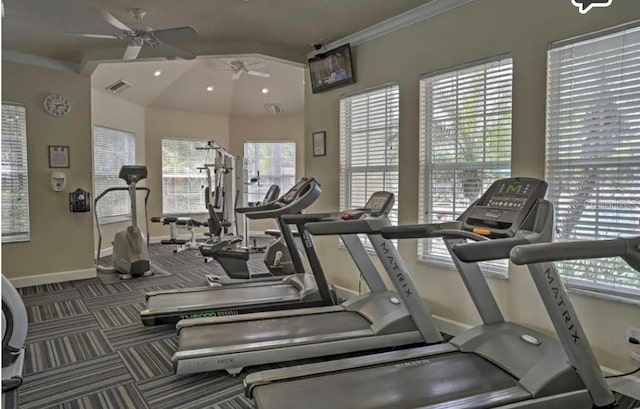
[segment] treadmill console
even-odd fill
[[[286,204],[289,204],[299,197],[305,194],[309,189],[310,184],[313,180],[312,178],[302,177],[287,193],[283,195],[280,201]]]
[[[372,194],[363,208],[349,210],[342,212],[341,217],[344,220],[350,220],[359,219],[366,215],[373,217],[379,217],[388,214],[392,209],[395,201],[394,194],[386,191],[379,191]]]
[[[485,192],[459,219],[462,223],[465,230],[493,238],[512,237],[521,226],[538,200],[544,199],[548,185],[545,181],[533,178],[506,178],[494,182]]]

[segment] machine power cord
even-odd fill
[[[640,367],[636,368],[636,369],[629,372],[616,375],[605,376],[606,379],[624,377],[629,376],[634,374],[640,372]]]

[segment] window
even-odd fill
[[[214,160],[213,150],[203,149],[206,145],[206,141],[198,140],[170,139],[162,139],[162,145],[163,215],[192,214],[206,213],[204,189],[207,185],[207,173],[198,169],[207,164],[212,164]]]
[[[555,205],[559,240],[608,239],[624,234],[638,234],[640,224],[640,26],[624,30],[553,44],[548,52],[546,151],[546,177],[550,185],[548,197]],[[558,263],[559,270],[571,287],[629,296],[640,300],[640,274],[619,259],[596,259]]]
[[[245,168],[249,179],[257,176],[259,171],[259,183],[249,183],[247,186],[247,193],[246,198],[247,202],[258,202],[262,200],[271,185],[276,184],[280,187],[282,194],[290,189],[296,183],[296,174],[295,170],[296,164],[296,147],[295,142],[248,142],[244,144]]]
[[[420,196],[421,223],[436,223],[454,220],[496,180],[510,176],[512,123],[512,57],[501,56],[455,69],[423,76],[420,82]],[[421,260],[442,265],[453,266],[452,259],[441,239],[422,240],[418,254]],[[482,270],[488,273],[507,276],[507,260],[483,263]]]
[[[1,143],[2,157],[2,242],[28,241],[30,237],[28,180],[27,151],[26,112],[25,106],[13,103],[2,102],[2,139]]]
[[[107,189],[113,187],[126,186],[126,182],[118,177],[119,172],[122,166],[135,164],[135,134],[128,132],[99,126],[95,126],[93,151],[94,159],[94,182],[96,197]],[[111,192],[99,201],[100,210],[98,208],[101,223],[107,223],[126,220],[130,217],[130,202],[128,192]]]
[[[398,170],[399,153],[398,148],[399,120],[399,85],[391,84],[342,98],[340,102],[340,209],[346,209],[364,206],[370,195],[376,191],[385,190],[395,194],[396,203],[389,217],[393,224],[397,224],[398,194],[399,175]],[[362,242],[368,250],[373,250],[367,239]]]

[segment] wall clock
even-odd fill
[[[53,116],[59,117],[65,115],[70,112],[71,107],[67,99],[60,95],[54,94],[49,94],[44,100],[44,107],[47,113]]]

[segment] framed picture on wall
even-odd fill
[[[57,146],[49,145],[49,168],[70,168],[70,146]]]
[[[326,156],[326,131],[319,131],[312,134],[313,150],[313,157],[320,156]]]

